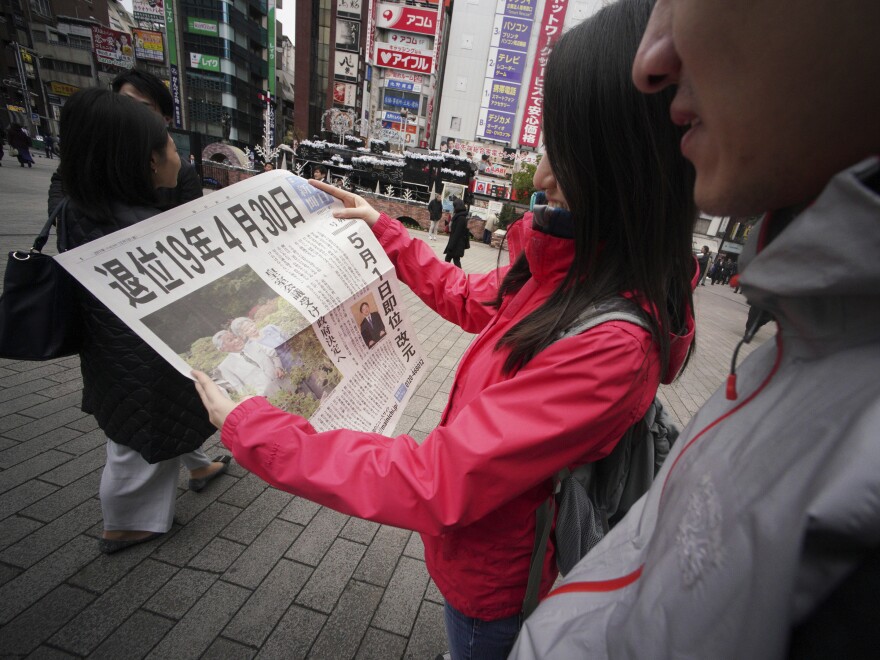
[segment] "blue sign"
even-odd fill
[[[482,135],[487,138],[508,142],[512,140],[512,134],[514,115],[506,112],[496,112],[490,110],[487,114],[485,125],[481,127],[483,131]]]
[[[403,119],[401,115],[397,113],[389,111],[385,111],[385,115],[384,117],[385,121],[392,122],[397,122],[399,123],[403,121]]]
[[[407,99],[390,95],[386,92],[384,99],[384,104],[396,107],[401,107],[417,111],[419,108],[419,101]]]
[[[412,91],[414,87],[413,83],[409,82],[394,80],[386,80],[386,88],[390,89],[394,89],[408,91]]]

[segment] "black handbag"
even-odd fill
[[[41,252],[49,237],[52,225],[56,218],[61,246],[67,245],[64,218],[67,199],[54,210],[29,251],[10,251],[5,273],[3,292],[0,298],[0,357],[23,360],[47,360],[76,354],[80,348],[79,308],[76,292],[77,284],[73,277],[50,256]]]

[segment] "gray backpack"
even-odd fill
[[[524,619],[534,610],[538,603],[538,593],[555,504],[558,509],[555,532],[558,568],[563,575],[567,574],[582,557],[603,538],[608,531],[650,487],[679,432],[659,400],[655,397],[644,417],[626,431],[609,455],[595,462],[584,464],[572,470],[565,468],[554,475],[554,495],[536,509],[536,536],[531,558],[528,583],[523,608]],[[614,297],[584,311],[559,339],[577,335],[608,321],[625,321],[649,330],[637,304],[621,297]]]

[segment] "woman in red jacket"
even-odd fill
[[[644,415],[660,383],[676,377],[693,339],[691,230],[696,213],[690,195],[692,175],[678,148],[681,131],[668,120],[669,95],[641,96],[630,81],[631,64],[651,9],[650,0],[622,0],[565,34],[552,53],[546,72],[544,118],[546,153],[534,177],[536,186],[546,191],[549,206],[536,214],[524,251],[512,266],[482,275],[469,274],[437,259],[427,243],[411,239],[401,224],[374,209],[361,197],[317,182],[312,184],[345,202],[335,217],[363,219],[370,227],[394,263],[398,277],[441,316],[478,335],[461,360],[441,422],[421,444],[406,435],[391,437],[345,429],[316,433],[307,420],[282,412],[257,396],[235,406],[201,373],[196,384],[224,441],[241,464],[275,486],[348,514],[421,532],[429,572],[446,600],[447,631],[453,658],[505,658],[519,627],[535,530],[535,510],[551,493],[551,477],[560,469],[606,456],[625,430]],[[574,336],[555,341],[589,305],[622,294],[638,301],[652,330],[613,320]],[[552,540],[545,561],[541,593],[546,594],[557,575]]]

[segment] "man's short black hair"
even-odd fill
[[[153,100],[163,116],[167,118],[174,116],[174,103],[170,92],[162,80],[150,73],[133,68],[118,75],[111,83],[112,90],[117,94],[125,83],[130,84],[142,94]]]

